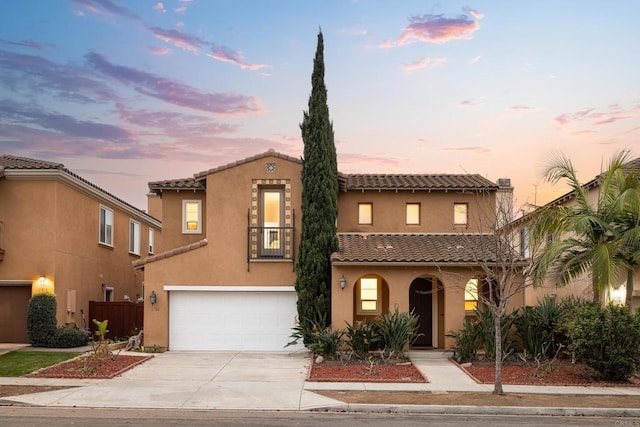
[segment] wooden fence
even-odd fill
[[[98,329],[92,320],[96,319],[100,321],[108,320],[108,331],[106,338],[110,339],[127,337],[143,329],[144,307],[144,303],[125,302],[105,302],[89,301],[89,316],[86,323],[93,333]]]

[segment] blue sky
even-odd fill
[[[640,36],[640,1],[406,1],[330,0],[326,1],[206,0],[128,1],[108,0],[3,0],[0,4],[0,153],[55,161],[144,210],[148,181],[187,177],[201,171],[272,149],[297,157],[303,152],[299,127],[311,88],[310,80],[319,27],[325,40],[326,83],[340,170],[347,173],[479,173],[493,181],[508,176],[516,188],[516,204],[549,202],[565,189],[541,182],[541,172],[555,152],[560,151],[572,158],[583,180],[590,180],[616,151],[627,149],[640,156],[640,60],[636,46]]]

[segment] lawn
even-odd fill
[[[78,356],[81,353],[73,352],[58,352],[36,351],[24,351],[15,351],[0,355],[0,377],[18,377],[41,368],[47,367]]]

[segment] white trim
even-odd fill
[[[0,286],[32,286],[34,281],[30,280],[0,280]]]
[[[177,285],[165,285],[163,288],[164,291],[170,291],[217,292],[295,292],[295,286],[199,286],[187,285],[183,286]]]
[[[202,200],[196,199],[187,199],[182,201],[182,234],[202,234],[202,213],[203,205]],[[197,226],[195,230],[189,230],[187,226],[187,215],[186,208],[188,204],[193,204],[197,205]]]

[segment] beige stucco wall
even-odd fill
[[[205,230],[198,240],[207,239],[207,245],[191,251],[146,264],[145,269],[145,345],[155,345],[166,348],[169,344],[168,329],[169,293],[164,291],[164,285],[247,286],[292,286],[296,283],[292,260],[257,260],[247,263],[248,215],[252,200],[252,180],[289,180],[291,191],[286,197],[290,197],[292,209],[295,213],[295,254],[300,239],[301,219],[301,163],[275,157],[268,156],[219,171],[208,175],[204,220]],[[180,229],[182,199],[192,199],[195,194],[188,192],[175,192],[171,195],[166,190],[163,194],[163,232],[165,249],[176,248],[166,236],[175,236],[170,229]],[[147,299],[152,290],[158,297],[158,303],[152,307]],[[275,163],[277,171],[270,173],[266,172],[266,163]],[[184,242],[184,238],[178,237],[177,242]]]
[[[56,179],[16,180],[0,178],[0,219],[3,223],[2,245],[6,252],[0,264],[0,281],[23,280],[33,281],[33,294],[45,290],[57,294],[57,319],[59,324],[76,322],[83,327],[80,310],[83,309],[88,323],[88,300],[104,301],[102,284],[113,287],[116,300],[122,300],[126,293],[134,301],[136,294],[142,294],[143,272],[134,272],[131,262],[139,257],[128,254],[129,238],[129,215],[103,200],[103,204],[114,210],[114,244],[112,248],[98,244],[99,207],[102,202]],[[139,220],[141,231],[141,254],[145,256],[148,246],[148,225]],[[46,277],[46,289],[41,289],[39,279],[42,275]],[[75,305],[73,296],[67,291],[75,291]],[[73,313],[66,312],[69,307]]]
[[[490,232],[495,222],[495,192],[485,193],[458,192],[396,191],[351,191],[340,193],[338,199],[339,214],[338,219],[338,232],[435,233]],[[358,225],[358,203],[373,203],[373,225]],[[454,203],[468,203],[468,226],[454,225]],[[420,225],[406,225],[406,203],[420,203]]]
[[[163,226],[161,235],[156,238],[156,248],[155,253],[161,253],[170,249],[190,244],[201,240],[206,236],[207,226],[207,221],[205,221],[207,209],[205,201],[206,196],[203,191],[182,191],[178,192],[172,191],[164,191],[161,196],[155,199],[150,198],[152,205],[161,202],[162,206],[159,210],[162,216],[162,222]],[[202,215],[203,221],[201,233],[185,234],[182,233],[182,200],[199,200],[203,202],[202,205],[203,211]],[[159,211],[155,207],[154,211]]]

